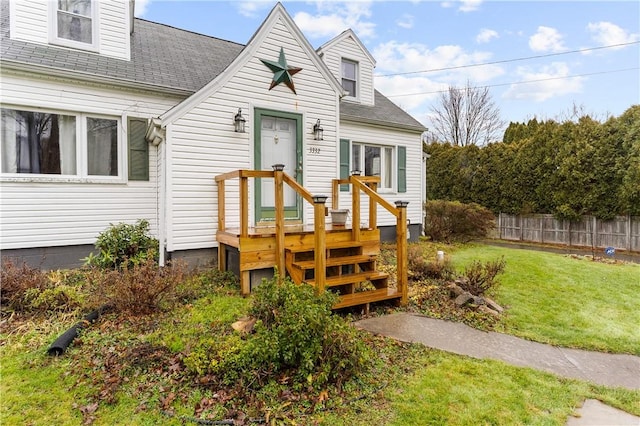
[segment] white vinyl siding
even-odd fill
[[[341,82],[342,76],[342,61],[349,61],[357,64],[357,89],[356,98],[358,102],[367,105],[374,105],[374,86],[373,75],[374,65],[371,61],[366,53],[362,51],[359,44],[352,37],[347,37],[332,45],[329,49],[324,51],[323,60],[336,78]],[[348,97],[345,99],[352,99]]]
[[[342,121],[340,135],[342,139],[347,139],[355,144],[362,143],[381,146],[394,147],[396,155],[399,147],[406,147],[406,192],[399,193],[395,189],[387,192],[380,191],[380,195],[392,203],[398,200],[408,201],[407,214],[412,224],[422,223],[422,185],[420,172],[422,165],[422,150],[421,137],[419,133],[385,128],[366,124]],[[384,209],[379,207],[378,212],[379,225],[396,225],[395,218]],[[350,197],[344,192],[340,192],[340,208],[350,209]],[[361,217],[368,217],[368,201],[362,196]],[[397,174],[395,164],[392,173]]]
[[[11,249],[72,245],[93,244],[97,235],[108,227],[110,223],[126,222],[133,223],[139,219],[148,219],[154,234],[158,234],[158,191],[157,148],[150,146],[149,181],[122,181],[114,182],[94,177],[65,179],[58,176],[31,178],[27,176],[14,178],[0,177],[0,191],[2,195],[0,206],[0,249]],[[12,105],[22,105],[31,109],[38,108],[72,112],[81,110],[90,115],[111,117],[117,115],[123,124],[120,137],[125,142],[127,117],[149,118],[157,116],[175,104],[179,100],[139,93],[132,93],[52,79],[27,78],[4,72],[0,81],[0,90],[3,95],[3,102]]]
[[[94,35],[96,41],[95,48],[89,49],[102,55],[130,61],[130,28],[129,1],[125,0],[96,1],[92,6],[96,8],[95,16],[97,20],[96,25],[98,33]],[[52,7],[50,1],[34,0],[10,0],[10,35],[13,39],[42,44],[48,44],[52,42],[52,38],[55,27],[56,12],[55,3]]]
[[[255,53],[225,85],[207,99],[170,125],[170,186],[171,208],[169,220],[172,235],[168,243],[168,251],[210,247],[215,245],[215,233],[217,226],[217,189],[214,179],[216,175],[238,169],[254,169],[254,107],[299,114],[303,115],[303,185],[313,193],[331,194],[331,179],[336,178],[337,144],[336,137],[337,95],[293,36],[284,22],[279,19],[268,33]],[[282,84],[268,90],[274,74],[259,59],[277,61],[282,45],[288,65],[303,69],[293,76],[297,96],[286,85]],[[237,227],[239,205],[237,179],[226,182],[226,223],[228,227]],[[247,121],[247,133],[235,133],[233,119],[239,107]],[[324,141],[313,141],[313,126],[320,118],[324,132]],[[253,189],[251,181],[249,198],[250,220],[254,218]],[[304,202],[304,216],[307,223],[312,216],[313,207]],[[319,152],[309,152],[311,147],[318,148]]]

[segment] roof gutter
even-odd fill
[[[342,113],[340,115],[340,120],[355,123],[363,123],[393,128],[401,130],[409,130],[419,132],[423,132],[427,130],[427,128],[422,126],[414,125],[371,119],[371,118],[349,115]]]

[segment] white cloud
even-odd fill
[[[562,35],[554,28],[542,26],[539,26],[537,31],[529,40],[529,46],[533,51],[540,52],[559,52],[567,49],[563,45]]]
[[[640,34],[636,34],[630,33],[626,30],[610,22],[602,21],[595,23],[590,23],[587,25],[587,29],[591,34],[592,40],[602,46],[606,46],[634,42],[640,40]],[[626,46],[620,46],[616,48],[618,49],[624,48]]]
[[[487,43],[491,41],[492,39],[500,37],[499,36],[499,35],[496,31],[489,29],[483,28],[481,30],[476,37],[476,41],[478,44]]]
[[[262,17],[263,13],[260,13],[266,9],[270,9],[274,6],[271,2],[264,0],[256,0],[254,1],[239,1],[234,3],[238,10],[241,15],[249,18],[253,18]]]
[[[145,14],[148,7],[151,2],[151,0],[136,0],[135,3],[135,8],[134,13],[136,17],[141,17]]]
[[[318,13],[314,15],[306,12],[299,12],[292,17],[296,23],[305,34],[310,37],[332,37],[349,28],[351,28],[359,37],[364,39],[371,38],[375,35],[375,23],[367,20],[371,15],[371,1],[354,1],[349,3],[341,2],[316,2]]]
[[[474,52],[466,52],[462,47],[455,45],[447,45],[439,46],[434,49],[429,49],[426,45],[418,43],[399,43],[395,41],[390,41],[379,45],[371,52],[377,60],[377,69],[379,74],[392,74],[417,71],[443,69],[449,69],[442,71],[436,71],[428,73],[429,78],[436,79],[442,83],[460,85],[469,80],[473,82],[484,82],[503,74],[503,69],[496,65],[489,65],[478,67],[468,67],[455,69],[451,68],[486,62],[491,59],[491,53],[478,51]],[[428,75],[424,73],[415,75]]]
[[[470,12],[478,10],[483,1],[484,0],[447,0],[442,2],[441,1],[441,6],[446,8],[457,7],[459,11],[464,12]]]
[[[521,84],[512,84],[508,90],[504,93],[503,97],[508,99],[529,100],[540,102],[545,101],[552,98],[574,93],[581,93],[583,89],[583,84],[587,79],[584,77],[568,77],[570,74],[570,70],[566,63],[559,62],[555,62],[551,64],[544,66],[539,70],[535,71],[528,67],[518,67],[517,74],[521,81],[531,81],[531,83]]]
[[[404,14],[402,18],[402,19],[396,21],[396,24],[401,27],[406,29],[410,29],[413,28],[414,24],[414,18],[413,16],[408,14]]]

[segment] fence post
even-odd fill
[[[627,216],[626,238],[626,248],[628,252],[631,252],[632,245],[631,240],[631,227],[632,229],[631,222],[631,216],[630,212]]]

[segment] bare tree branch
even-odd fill
[[[468,81],[466,87],[461,89],[451,86],[447,92],[441,93],[437,105],[431,108],[432,116],[432,130],[442,140],[459,146],[476,145],[484,145],[496,140],[500,130],[504,125],[499,110],[492,99],[488,88],[473,87]]]

